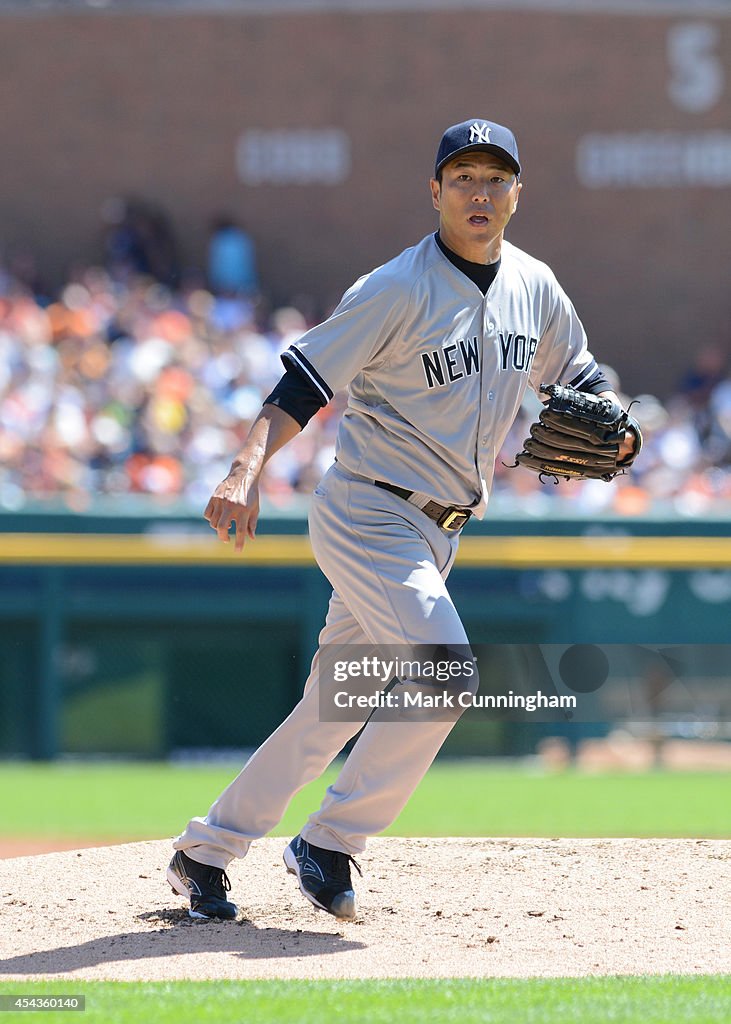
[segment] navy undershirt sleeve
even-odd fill
[[[303,429],[312,417],[326,404],[305,375],[293,365],[289,365],[285,372],[269,396],[264,400],[264,404],[270,404],[280,408],[294,419]]]
[[[609,381],[598,367],[597,370],[585,381],[581,384],[578,390],[596,395],[606,391],[612,390]],[[570,386],[574,386],[572,382],[568,382]]]

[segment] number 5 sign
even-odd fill
[[[721,97],[725,82],[724,69],[718,56],[714,51],[719,39],[718,26],[705,22],[677,24],[669,30],[667,40],[667,57],[671,73],[668,83],[668,94],[677,107],[686,112],[699,113],[709,110]]]

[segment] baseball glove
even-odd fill
[[[536,423],[530,427],[530,437],[525,440],[523,450],[517,454],[515,463],[542,475],[552,476],[558,484],[558,478],[599,479],[609,481],[626,470],[633,463],[640,451],[642,440],[639,424],[619,404],[606,397],[602,398],[564,386],[542,384],[540,390],[550,396]],[[619,461],[619,450],[628,428],[632,428],[636,438],[633,453]]]

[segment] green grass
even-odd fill
[[[84,994],[87,1010],[82,1014],[45,1012],[41,1018],[49,1024],[79,1020],[87,1024],[134,1024],[148,1020],[160,1024],[240,1024],[320,1024],[334,1019],[340,1024],[384,1024],[422,1022],[441,1024],[612,1024],[714,1024],[731,1019],[731,976],[684,977],[666,976],[587,978],[583,979],[473,980],[312,982],[308,981],[145,983],[64,982],[0,984],[0,994]],[[29,1019],[27,1014],[9,1013],[5,1020]]]
[[[436,763],[388,833],[398,835],[581,836],[731,837],[730,779],[728,773],[621,773],[589,775],[572,772],[550,774],[524,768],[495,768],[478,761]],[[181,766],[153,763],[27,765],[12,763],[0,764],[1,817],[0,834],[119,840],[160,838],[180,832],[191,815],[204,815],[212,802],[240,767]],[[275,835],[295,834],[308,814],[319,805],[326,784],[334,778],[334,770],[296,796]]]

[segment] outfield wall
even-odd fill
[[[329,585],[312,561],[303,520],[267,520],[243,558],[197,532],[195,521],[170,523],[162,533],[160,520],[91,519],[71,517],[56,519],[57,531],[49,532],[50,519],[4,516],[0,541],[0,754],[49,758],[61,753],[113,753],[164,756],[178,750],[256,746],[298,699],[329,598]],[[449,587],[474,644],[727,644],[731,606],[731,538],[725,522],[536,522],[494,521],[469,526]],[[526,748],[525,731],[505,726],[486,729],[459,724],[448,752],[507,753]],[[72,532],[82,522],[86,533]]]

